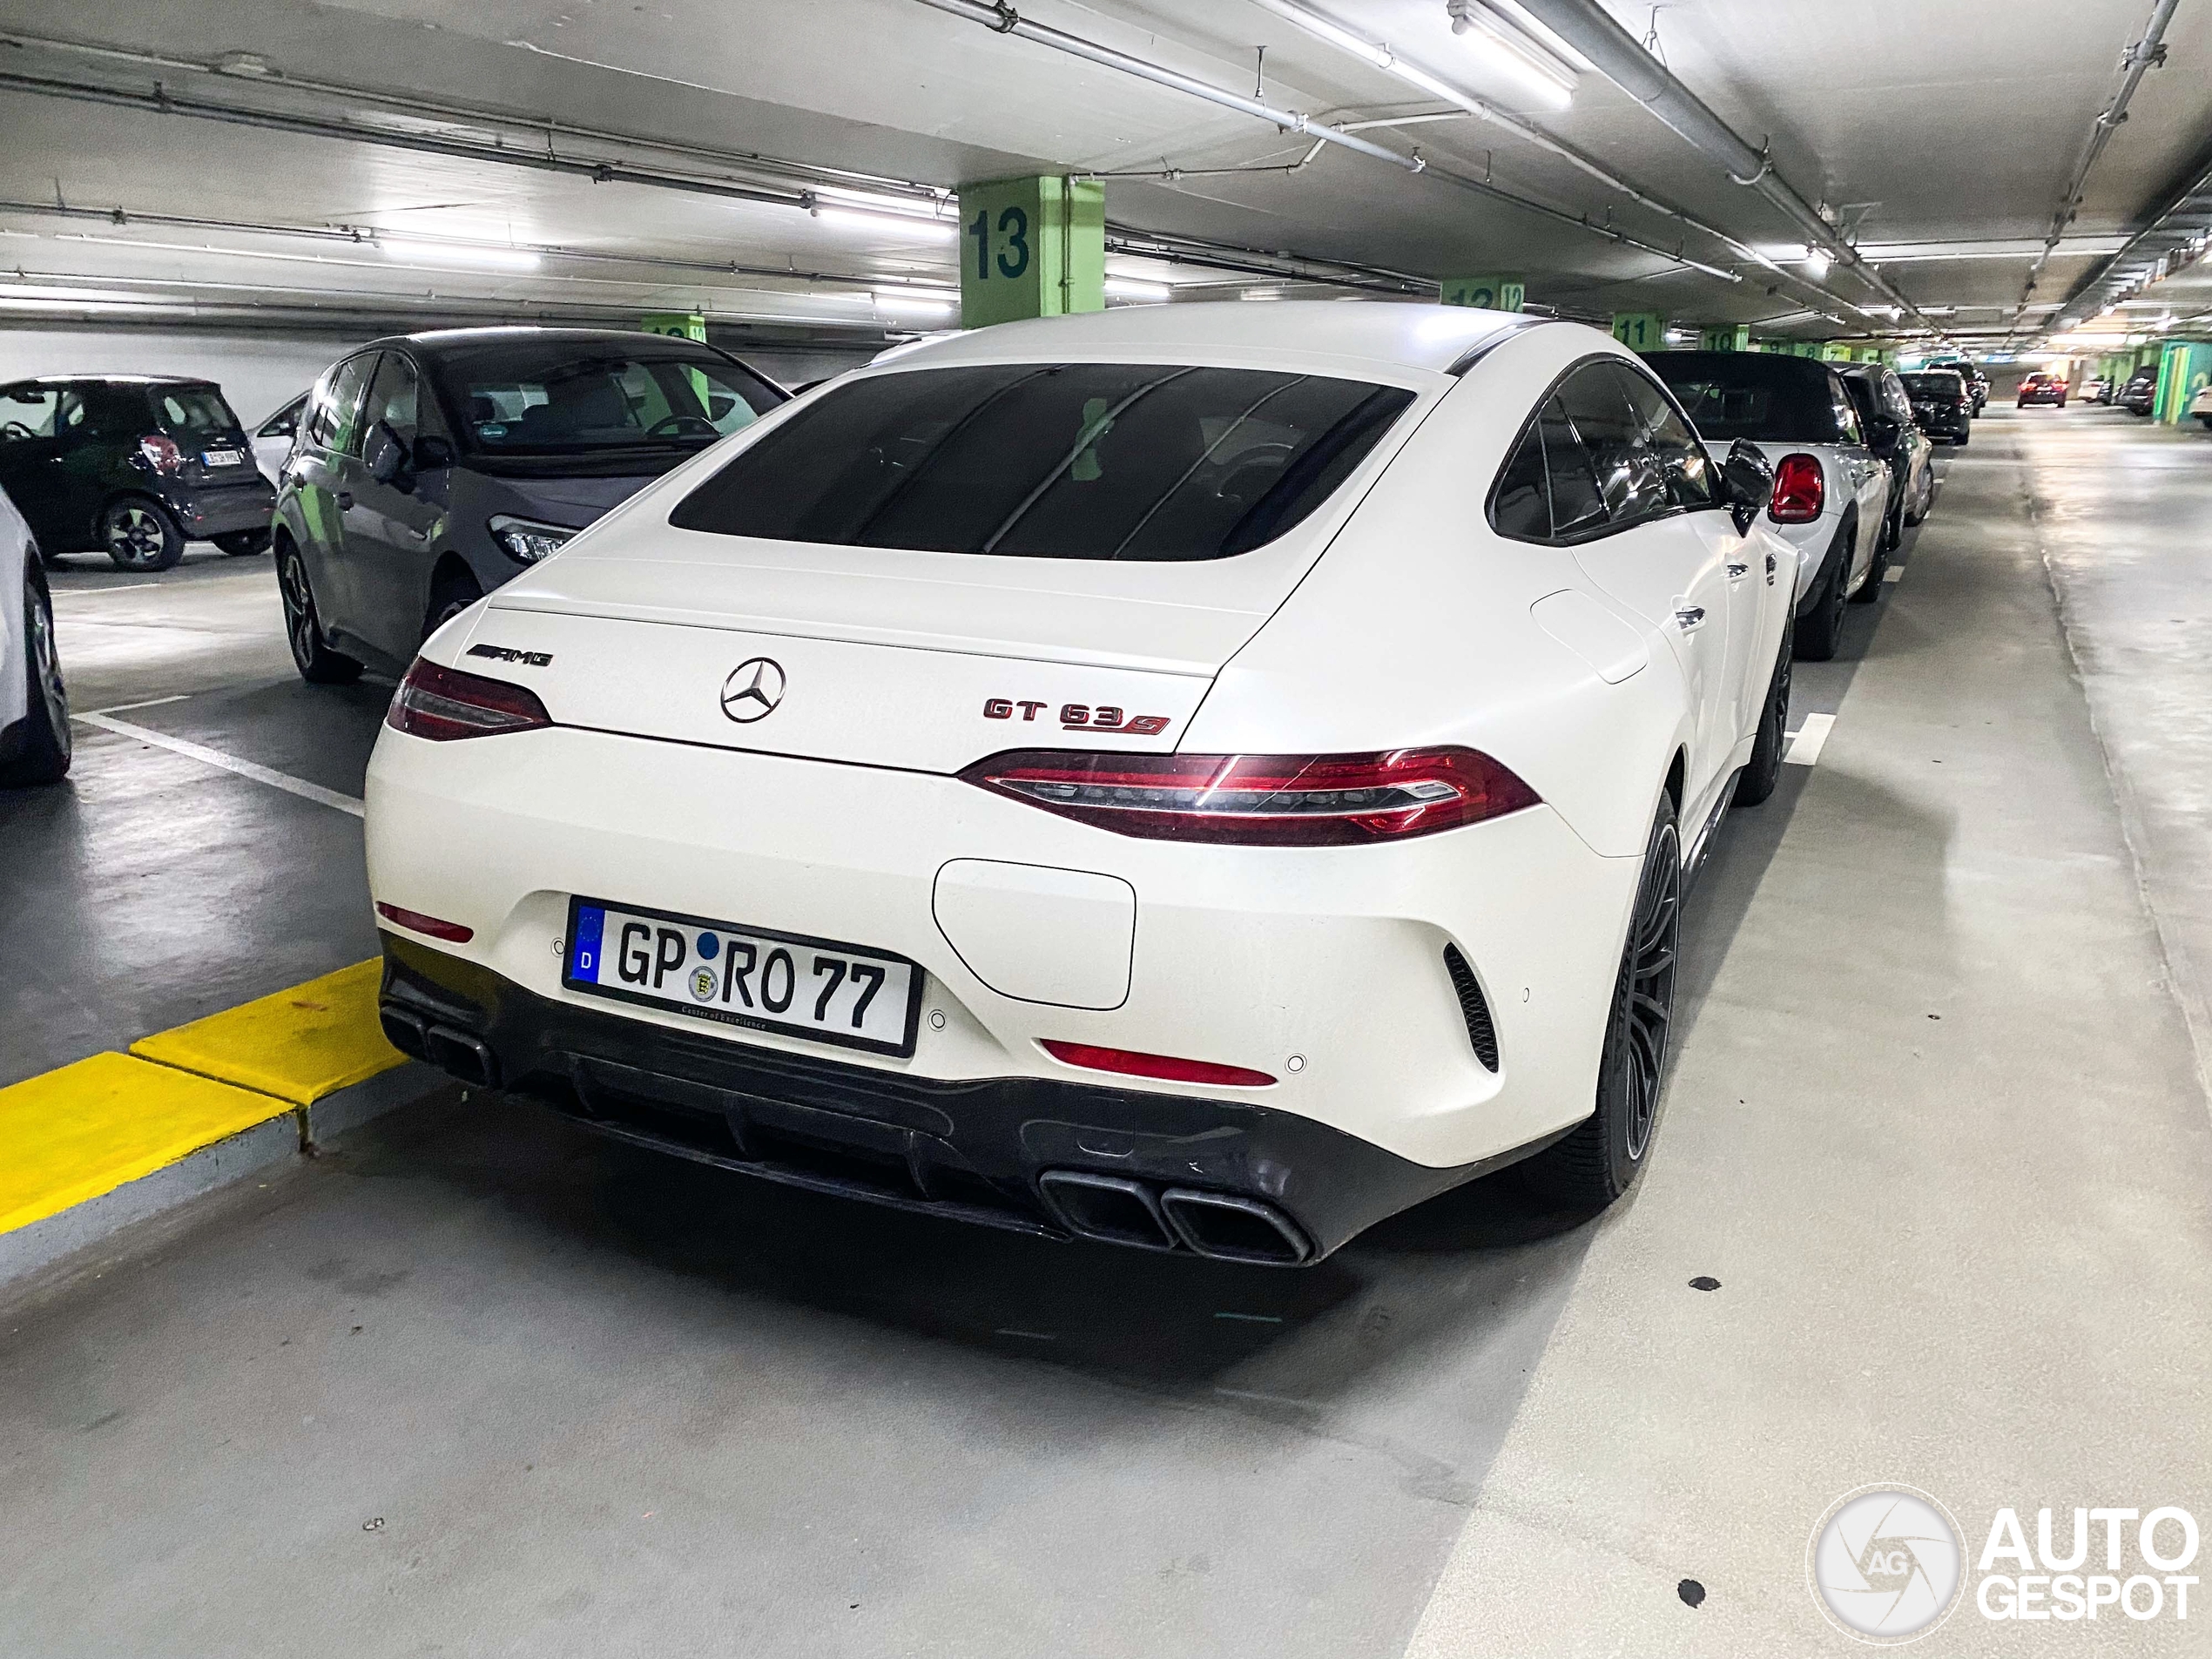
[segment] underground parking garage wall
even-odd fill
[[[93,330],[54,328],[11,323],[0,330],[0,383],[44,374],[172,374],[215,381],[248,429],[310,387],[323,369],[368,336],[359,334],[253,334],[118,328]]]

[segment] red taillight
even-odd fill
[[[1511,771],[1486,755],[1466,748],[1443,747],[1333,756],[1161,755],[1041,751],[1002,754],[978,763],[961,774],[968,782],[1055,813],[1123,834],[1152,839],[1258,846],[1306,846],[1357,845],[1427,833],[1490,819],[1537,804],[1538,795]]]
[[[155,435],[140,438],[139,453],[149,466],[158,472],[172,475],[180,473],[184,463],[184,455],[179,445],[166,435]]]
[[[473,928],[377,900],[374,909],[381,917],[399,926],[425,935],[456,943],[467,943],[473,938]]]
[[[391,703],[386,723],[395,730],[437,742],[545,727],[553,722],[536,694],[525,687],[444,667],[418,658],[404,677]]]
[[[1170,1081],[1231,1087],[1261,1087],[1272,1085],[1278,1080],[1269,1074],[1244,1068],[1053,1040],[1041,1040],[1041,1046],[1055,1058],[1070,1066]]]
[[[1822,467],[1817,457],[1801,453],[1786,455],[1776,468],[1774,488],[1768,512],[1777,523],[1808,523],[1818,517],[1824,502],[1824,485]]]

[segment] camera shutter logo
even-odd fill
[[[1809,1546],[1808,1568],[1815,1599],[1834,1624],[1860,1640],[1880,1645],[1900,1645],[1932,1632],[1954,1608],[1961,1590],[1965,1550],[1956,1522],[1935,1498],[1908,1487],[1874,1487],[1855,1491],[1837,1501],[1815,1528]]]

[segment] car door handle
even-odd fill
[[[334,498],[337,507],[341,511],[350,510],[355,502],[352,492],[344,490],[336,491]]]
[[[1750,567],[1748,563],[1730,562],[1727,565],[1727,574],[1731,580],[1739,580],[1749,574]]]
[[[1707,614],[1706,608],[1701,605],[1687,604],[1676,608],[1675,617],[1681,630],[1685,632],[1694,631],[1703,624]]]
[[[1776,556],[1770,552],[1764,556],[1766,583],[1770,586],[1774,585],[1777,569]]]

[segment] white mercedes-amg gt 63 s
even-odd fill
[[[786,405],[657,482],[433,636],[397,692],[368,775],[368,867],[387,956],[381,1018],[394,1043],[471,1083],[535,1096],[608,1135],[790,1184],[1019,1230],[1267,1264],[1313,1262],[1389,1213],[1509,1163],[1588,1207],[1619,1196],[1649,1158],[1669,1046],[1680,894],[1723,809],[1773,788],[1787,710],[1796,552],[1763,523],[1773,476],[1748,447],[1717,464],[1640,361],[1588,327],[1495,313],[1377,303],[1160,306],[991,328],[910,347]]]

